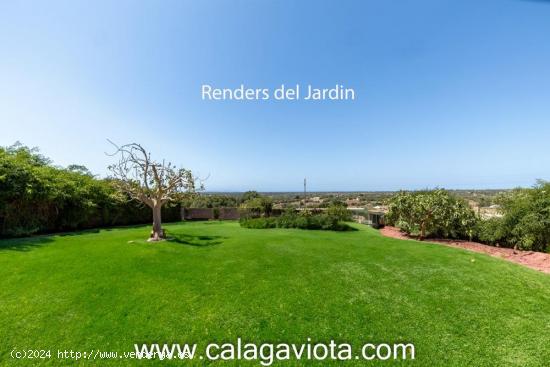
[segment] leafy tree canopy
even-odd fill
[[[533,188],[520,188],[498,195],[495,201],[500,205],[501,218],[495,218],[480,224],[479,237],[481,241],[504,246],[539,251],[546,251],[550,246],[550,182],[539,180]]]
[[[472,238],[477,220],[475,213],[473,211],[463,199],[457,197],[442,189],[435,189],[437,190],[413,192],[401,192],[393,196],[389,202],[389,211],[387,215],[387,222],[397,226],[407,233],[413,235],[417,236],[421,239],[428,237],[459,238]]]

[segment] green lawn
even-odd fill
[[[137,227],[25,239],[0,241],[0,365],[35,365],[39,360],[15,361],[9,356],[13,348],[87,351],[93,349],[108,351],[132,351],[134,342],[196,342],[204,346],[208,342],[235,341],[238,337],[251,342],[285,342],[306,343],[309,336],[314,341],[328,342],[332,339],[359,347],[366,342],[413,342],[416,348],[416,361],[399,364],[422,366],[542,366],[550,362],[550,276],[499,259],[438,245],[385,238],[372,229],[357,224],[358,231],[344,232],[242,229],[236,222],[197,222],[167,225],[168,232],[177,239],[154,244],[145,242],[150,227]],[[117,360],[85,363],[81,365],[136,365],[136,361]],[[310,362],[311,365],[366,365],[354,360],[346,362]],[[144,365],[183,365],[166,361],[140,361]],[[40,363],[57,365],[61,362],[53,357]],[[309,363],[292,361],[280,365],[304,365]],[[228,365],[260,365],[238,361]],[[367,365],[388,365],[392,362],[380,362]],[[206,361],[195,361],[195,365],[204,365]],[[66,360],[63,365],[76,365]]]

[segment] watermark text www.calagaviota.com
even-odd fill
[[[232,342],[216,343],[209,343],[203,347],[196,343],[142,343],[133,345],[133,350],[127,351],[119,351],[95,349],[87,350],[65,349],[51,349],[15,348],[10,352],[11,359],[53,359],[79,361],[84,360],[133,359],[177,360],[232,361],[256,361],[263,366],[270,366],[276,362],[293,360],[300,361],[359,361],[414,360],[416,353],[414,343],[365,343],[356,348],[348,343],[339,343],[333,340],[326,342],[314,342],[309,337],[305,343],[251,343],[238,338]]]

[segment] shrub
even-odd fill
[[[278,226],[281,228],[293,228],[294,224],[296,221],[298,216],[296,212],[294,210],[290,209],[288,210],[287,210],[279,217],[277,219]]]
[[[349,211],[345,205],[340,204],[336,203],[329,206],[327,210],[327,214],[330,216],[336,217],[337,218],[341,221],[351,221],[352,219],[352,215],[351,211]]]
[[[256,217],[261,216],[268,217],[271,215],[273,208],[273,202],[271,198],[263,196],[259,196],[247,200],[240,205],[240,209],[241,215],[244,215],[246,217]]]
[[[500,218],[491,218],[486,220],[480,220],[477,225],[476,229],[477,239],[481,242],[492,245],[506,245],[506,231],[504,227],[504,221]]]
[[[431,191],[409,192],[400,192],[391,198],[389,204],[389,211],[386,217],[387,223],[398,227],[408,234],[418,236],[422,239],[428,237],[459,238],[466,238],[471,239],[475,234],[476,223],[478,219],[473,211],[464,200],[453,195],[441,189]]]
[[[277,223],[274,217],[261,217],[259,218],[245,218],[240,220],[240,224],[242,227],[256,229],[260,229],[275,228],[277,227]]]
[[[241,226],[247,228],[254,228],[258,229],[271,228],[291,228],[317,230],[325,230],[344,231],[351,230],[353,228],[342,222],[341,222],[339,218],[333,215],[325,214],[315,214],[305,210],[298,213],[291,211],[286,211],[279,217],[242,218],[240,221]]]
[[[6,148],[0,147],[0,237],[21,236],[33,234],[108,226],[147,223],[151,221],[151,213],[149,209],[118,195],[110,180],[95,179],[83,166],[71,166],[65,169],[53,166],[50,161],[35,150],[19,145]],[[163,209],[163,218],[167,221],[179,220],[180,216],[179,205]]]
[[[521,249],[546,252],[550,247],[550,182],[539,181],[533,188],[525,189],[517,189],[500,195],[496,198],[496,202],[500,205],[503,217],[499,219],[484,222],[479,231],[478,236],[481,241],[486,241],[490,243],[498,243],[503,246],[512,247],[517,247]]]

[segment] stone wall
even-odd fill
[[[227,208],[220,208],[219,211],[219,219],[226,220],[238,220],[240,217],[239,209],[235,207],[229,207]]]
[[[211,220],[215,219],[226,220],[238,220],[240,217],[239,209],[235,207],[228,207],[226,208],[182,208],[181,213],[182,220]]]

